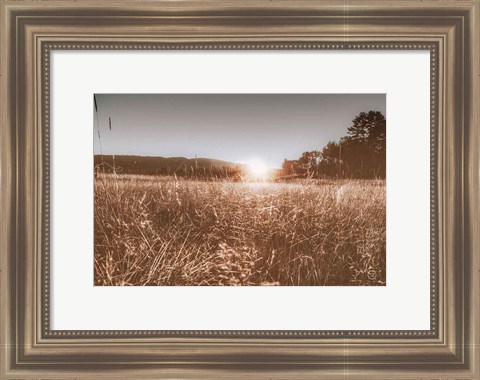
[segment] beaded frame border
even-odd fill
[[[89,338],[121,338],[130,337],[141,338],[145,337],[158,338],[281,338],[334,338],[338,339],[353,338],[391,338],[395,337],[412,338],[438,338],[438,314],[439,310],[438,299],[438,218],[436,210],[438,206],[437,191],[437,169],[435,165],[437,157],[437,135],[439,127],[437,114],[438,104],[438,43],[394,42],[273,42],[218,42],[176,43],[154,42],[145,43],[127,42],[86,42],[68,43],[60,42],[42,42],[41,49],[42,141],[44,163],[43,169],[42,230],[42,244],[41,261],[42,265],[41,330],[42,336],[46,338],[70,338],[74,337]],[[51,291],[50,284],[50,167],[50,80],[51,76],[50,55],[53,50],[125,50],[131,51],[140,50],[428,50],[430,54],[430,262],[430,330],[276,330],[66,330],[50,330]]]

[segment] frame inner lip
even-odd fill
[[[302,338],[383,338],[400,337],[421,339],[438,337],[438,297],[436,280],[438,268],[436,235],[438,231],[435,209],[437,204],[436,134],[438,122],[436,116],[437,93],[438,67],[437,59],[438,43],[428,42],[316,42],[306,41],[290,42],[201,42],[195,43],[131,42],[127,43],[117,42],[42,42],[42,107],[44,114],[43,126],[45,124],[43,140],[44,156],[49,163],[48,133],[50,122],[49,116],[50,72],[50,51],[55,50],[136,50],[243,50],[251,49],[268,50],[288,50],[292,49],[323,50],[430,50],[431,116],[431,165],[430,169],[431,203],[431,219],[430,320],[430,330],[313,330],[306,331],[290,330],[230,330],[226,331],[208,330],[180,330],[176,331],[156,330],[50,330],[50,290],[49,229],[47,225],[49,221],[49,165],[44,165],[44,192],[42,221],[44,241],[42,253],[43,268],[42,277],[42,336],[46,338],[101,337],[118,337],[122,336],[143,337],[211,337],[226,338],[230,337],[275,338],[281,337]]]

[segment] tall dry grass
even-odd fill
[[[306,181],[294,183],[264,183],[204,182],[165,177],[99,175],[95,182],[95,285],[370,285],[384,285],[386,281],[386,198],[385,181]]]

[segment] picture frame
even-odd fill
[[[1,288],[0,339],[0,378],[222,378],[302,378],[393,379],[450,378],[477,379],[480,375],[480,316],[479,208],[480,52],[480,3],[476,1],[406,1],[399,4],[388,1],[359,1],[351,4],[340,1],[221,2],[163,1],[41,1],[2,1],[1,6],[2,81],[1,100],[1,192],[0,266]],[[50,51],[58,50],[281,50],[312,49],[339,50],[429,50],[431,59],[431,210],[431,297],[429,330],[355,331],[212,330],[204,331],[52,330],[50,321],[49,200]]]

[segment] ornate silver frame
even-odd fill
[[[330,1],[317,3],[284,1],[274,4],[219,2],[127,2],[116,4],[109,1],[47,2],[7,1],[2,3],[2,52],[2,93],[1,146],[2,220],[7,221],[1,228],[1,349],[0,378],[37,377],[71,377],[94,378],[98,375],[117,378],[160,377],[182,377],[235,378],[254,374],[261,378],[277,377],[332,378],[389,378],[458,377],[475,379],[479,376],[479,239],[478,198],[479,168],[478,154],[480,85],[479,34],[480,5],[478,1],[411,2],[395,5],[387,1],[362,1],[346,6],[344,2]],[[49,246],[49,105],[50,51],[66,49],[196,49],[389,49],[425,49],[431,52],[431,327],[428,331],[59,331],[50,329]]]

